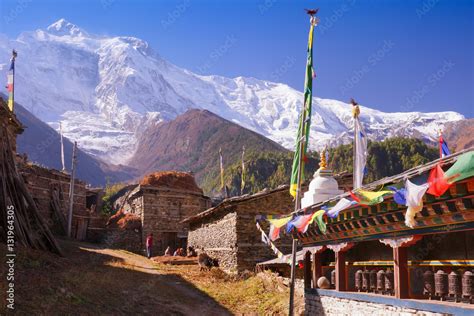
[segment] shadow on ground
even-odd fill
[[[23,248],[18,249],[15,270],[15,314],[42,315],[127,315],[131,314],[172,315],[228,315],[232,313],[212,298],[176,274],[161,274],[154,264],[146,259],[123,252],[99,248],[93,245],[66,241],[60,241],[66,257],[61,257],[47,253]],[[2,269],[0,275],[2,280],[6,279],[6,270]],[[5,304],[1,304],[0,314],[5,314]],[[2,281],[1,290],[4,294],[5,282]],[[5,253],[5,246],[1,245],[1,252]]]

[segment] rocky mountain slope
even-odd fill
[[[139,140],[137,153],[130,160],[130,166],[137,167],[142,175],[157,170],[171,170],[190,171],[194,173],[197,183],[205,186],[204,191],[211,192],[214,187],[204,185],[219,176],[219,148],[222,148],[223,161],[226,168],[240,159],[243,145],[247,153],[256,152],[280,152],[284,153],[288,152],[285,148],[261,135],[222,118],[206,110],[198,110],[194,109],[188,111],[169,122],[162,122],[148,127],[144,132]]]
[[[21,105],[17,103],[15,105],[15,113],[25,128],[24,132],[17,137],[17,152],[21,154],[27,154],[29,160],[33,162],[53,169],[62,170],[60,151],[60,137],[58,133],[48,125],[37,118]],[[112,182],[127,180],[135,176],[135,170],[124,166],[110,166],[91,156],[79,148],[78,154],[77,173],[77,177],[82,180],[95,186],[103,186],[108,178]],[[71,141],[65,138],[64,143],[66,169],[70,171],[72,159],[72,151],[73,145]],[[0,94],[0,97],[5,98],[5,96]]]

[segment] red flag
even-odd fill
[[[439,164],[436,167],[431,170],[428,180],[428,182],[430,186],[427,192],[428,193],[437,197],[438,197],[444,194],[449,188],[451,184],[449,184],[444,173],[444,172]]]

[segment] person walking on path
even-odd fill
[[[150,259],[152,256],[153,237],[153,233],[151,233],[147,236],[146,241],[146,245],[147,257]]]

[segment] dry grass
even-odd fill
[[[66,254],[66,259],[44,252],[22,249],[17,252],[16,277],[15,285],[16,293],[15,311],[20,314],[49,315],[63,315],[70,314],[93,315],[101,314],[110,315],[145,314],[188,315],[213,315],[240,314],[278,315],[287,313],[288,290],[269,288],[259,277],[252,275],[246,278],[230,277],[215,267],[210,271],[199,271],[198,265],[168,265],[157,263],[127,251],[95,248],[89,245],[61,241]],[[5,314],[3,303],[0,314]],[[3,292],[3,281],[0,287]]]

